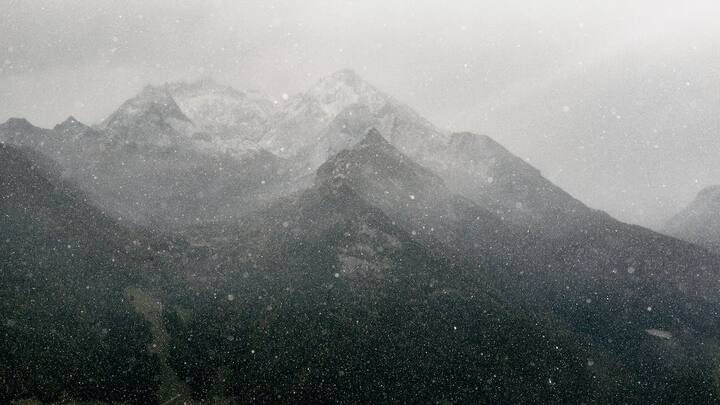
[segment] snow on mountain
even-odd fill
[[[112,140],[126,145],[146,145],[164,148],[174,147],[186,141],[197,130],[188,117],[183,113],[167,90],[161,87],[146,86],[137,96],[125,102],[101,124],[100,128],[108,133]]]
[[[168,156],[147,154],[152,149],[159,151],[178,150],[194,159],[222,156],[240,160],[261,156],[264,149],[282,158],[283,171],[299,188],[308,186],[316,169],[341,151],[349,149],[362,140],[370,128],[375,128],[401,153],[439,175],[452,193],[459,194],[516,225],[541,232],[556,231],[561,234],[574,227],[593,211],[544,178],[539,171],[486,136],[468,133],[450,134],[439,129],[405,105],[375,88],[350,70],[341,70],[319,81],[305,92],[294,96],[278,108],[258,93],[238,91],[206,79],[191,83],[171,83],[158,87],[148,86],[135,97],[125,102],[95,130],[97,137],[82,137],[89,129],[71,117],[52,131],[35,128],[25,120],[11,120],[4,124],[0,136],[9,139],[23,133],[23,145],[36,147],[68,166],[79,156],[94,161],[103,153],[110,154],[101,161],[120,159],[119,164],[133,159],[168,160]],[[139,150],[143,156],[115,156],[113,144]],[[168,162],[168,174],[175,171],[171,167],[188,165],[180,161]],[[92,150],[107,150],[99,153]]]
[[[390,142],[403,152],[413,157],[423,154],[444,138],[445,134],[409,108],[361,79],[354,71],[342,70],[322,79],[307,91],[291,98],[270,120],[267,131],[261,140],[260,145],[281,156],[304,155],[312,165],[317,166],[339,151],[350,147],[361,140],[370,128],[375,128],[385,135]]]
[[[324,117],[329,118],[337,116],[343,109],[352,104],[364,104],[374,110],[379,109],[388,101],[389,97],[383,94],[363,80],[362,78],[353,71],[348,69],[343,69],[321,80],[314,86],[304,93],[302,97],[316,102],[315,106],[321,111]],[[289,111],[297,111],[298,107],[302,108],[302,104],[290,103]]]
[[[565,227],[566,219],[574,212],[586,212],[587,208],[543,177],[539,171],[508,151],[489,137],[470,133],[450,134],[437,128],[410,108],[367,83],[352,70],[341,70],[321,80],[305,92],[293,97],[275,114],[269,118],[268,130],[260,141],[260,145],[278,155],[301,161],[310,172],[338,153],[351,148],[362,139],[371,127],[377,129],[389,143],[413,160],[439,174],[453,193],[460,194],[503,217],[523,226],[543,227],[549,225],[558,228]]]
[[[228,86],[221,85],[208,78],[189,83],[183,82],[168,83],[164,86],[185,115],[196,124],[201,131],[220,139],[239,138],[248,141],[256,141],[262,136],[268,117],[275,111],[273,103],[261,93],[253,91],[240,91]]]
[[[147,86],[135,97],[127,101],[114,113],[103,122],[100,128],[108,133],[113,141],[136,146],[144,145],[157,147],[163,149],[183,147],[210,154],[222,153],[240,157],[259,151],[255,141],[263,131],[266,119],[273,105],[256,93],[238,91],[206,79],[193,83],[171,83],[160,86]]]
[[[388,142],[410,158],[441,175],[451,190],[520,225],[566,224],[567,213],[586,208],[548,181],[534,168],[512,154],[488,137],[465,133],[452,135],[437,128],[410,108],[372,86],[351,70],[345,69],[322,79],[306,91],[292,97],[277,109],[267,99],[256,93],[239,91],[207,79],[191,83],[170,83],[160,87],[147,87],[137,97],[126,102],[103,125],[116,138],[121,137],[128,143],[148,143],[167,148],[185,142],[191,149],[208,154],[223,153],[238,157],[265,149],[278,156],[291,159],[298,182],[309,179],[317,168],[340,151],[349,149],[362,140],[370,128],[375,128],[384,135]]]

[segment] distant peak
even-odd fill
[[[126,101],[111,115],[104,120],[102,124],[105,128],[117,126],[122,127],[127,127],[132,124],[146,119],[150,116],[163,119],[172,118],[188,122],[190,121],[180,109],[174,99],[169,92],[166,86],[159,86],[146,85],[138,95]]]
[[[711,185],[701,190],[698,194],[697,199],[700,200],[704,200],[720,198],[720,185]]]
[[[168,90],[166,86],[160,86],[146,85],[136,96],[128,101],[136,105],[151,104],[155,104],[170,105],[175,104],[171,94]]]
[[[54,128],[56,130],[60,130],[62,131],[74,129],[85,129],[89,128],[84,124],[79,121],[71,115],[65,120],[61,123],[56,125]]]
[[[31,125],[29,121],[26,119],[25,118],[11,117],[6,122],[7,124],[18,125]]]
[[[340,81],[352,86],[356,85],[364,80],[353,70],[348,68],[346,68],[335,72],[330,76],[333,80]]]
[[[334,187],[345,184],[353,188],[357,186],[362,188],[367,183],[380,182],[393,187],[397,186],[407,189],[411,189],[421,183],[431,188],[439,188],[444,187],[442,180],[437,176],[408,157],[385,139],[377,129],[371,128],[360,142],[351,148],[342,150],[329,159],[316,170],[316,184],[328,184]]]
[[[382,145],[389,145],[389,143],[381,134],[376,128],[371,128],[367,133],[363,139],[359,144],[359,146]]]
[[[8,128],[19,130],[20,129],[30,129],[35,127],[26,119],[14,117],[7,120],[2,126]]]
[[[166,86],[157,86],[147,85],[142,90],[135,98],[128,100],[128,104],[138,107],[145,108],[149,107],[154,109],[157,105],[164,110],[166,114],[182,115],[180,110],[171,94],[168,90]]]
[[[73,116],[71,115],[58,126],[62,126],[65,127],[76,126],[85,126]]]
[[[324,113],[327,117],[335,117],[348,106],[359,103],[378,109],[391,99],[388,96],[378,90],[370,84],[359,77],[354,71],[348,69],[344,69],[331,74],[333,75],[323,77],[299,97],[295,100],[301,105],[309,102],[314,102]]]
[[[373,127],[369,129],[364,138],[351,149],[359,151],[366,150],[362,153],[370,153],[376,156],[382,156],[386,159],[405,161],[408,160],[407,156],[385,138],[380,131]]]
[[[139,98],[150,99],[166,98],[170,98],[168,91],[164,87],[160,87],[151,85],[146,85],[138,95]]]
[[[225,95],[236,98],[244,98],[261,102],[271,103],[266,95],[261,91],[254,89],[249,89],[239,90],[231,86],[218,81],[214,78],[210,76],[205,76],[193,81],[179,81],[166,83],[163,87],[168,93],[172,97],[177,101],[176,97],[180,98],[202,94]]]

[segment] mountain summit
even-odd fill
[[[273,103],[265,96],[255,91],[240,91],[228,86],[221,85],[208,77],[194,82],[182,82],[168,83],[164,87],[177,103],[182,112],[198,126],[199,130],[222,142],[229,142],[233,139],[254,142],[258,140],[264,132],[268,117],[275,111]]]
[[[84,124],[76,119],[72,116],[70,116],[64,121],[56,125],[53,130],[62,134],[66,137],[70,137],[75,138],[89,133],[94,132],[92,128]]]
[[[665,226],[664,231],[668,234],[693,243],[703,246],[716,252],[720,253],[720,185],[710,186],[700,191],[695,199],[686,208],[671,219]]]
[[[402,151],[413,158],[427,153],[442,142],[445,134],[411,109],[368,83],[352,70],[344,69],[320,80],[305,92],[292,97],[270,120],[267,131],[260,142],[261,146],[281,156],[304,156],[313,167],[317,167],[328,158],[339,151],[350,147],[361,140],[370,128],[375,128],[385,135],[388,141]]]
[[[128,145],[145,145],[166,148],[174,146],[181,142],[195,131],[190,120],[182,111],[167,90],[161,87],[146,86],[137,96],[125,102],[101,124],[100,128],[108,133],[113,141]]]

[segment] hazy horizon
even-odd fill
[[[164,2],[67,1],[52,3],[5,0],[0,21],[0,122],[12,117],[25,117],[37,126],[50,127],[71,115],[84,122],[97,123],[146,85],[208,76],[239,89],[256,89],[275,99],[301,92],[320,78],[342,68],[351,68],[376,87],[407,104],[441,128],[487,134],[541,170],[545,176],[591,207],[602,209],[621,220],[656,227],[687,204],[705,186],[720,183],[720,29],[715,22],[720,4],[701,0],[680,5],[667,1],[581,3],[566,1],[532,4],[524,2],[419,2],[409,7],[406,2],[286,2],[176,1],[171,8]]]

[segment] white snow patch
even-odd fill
[[[651,328],[649,329],[645,329],[645,332],[648,334],[659,338],[668,340],[672,338],[672,336],[671,332],[663,330]]]

